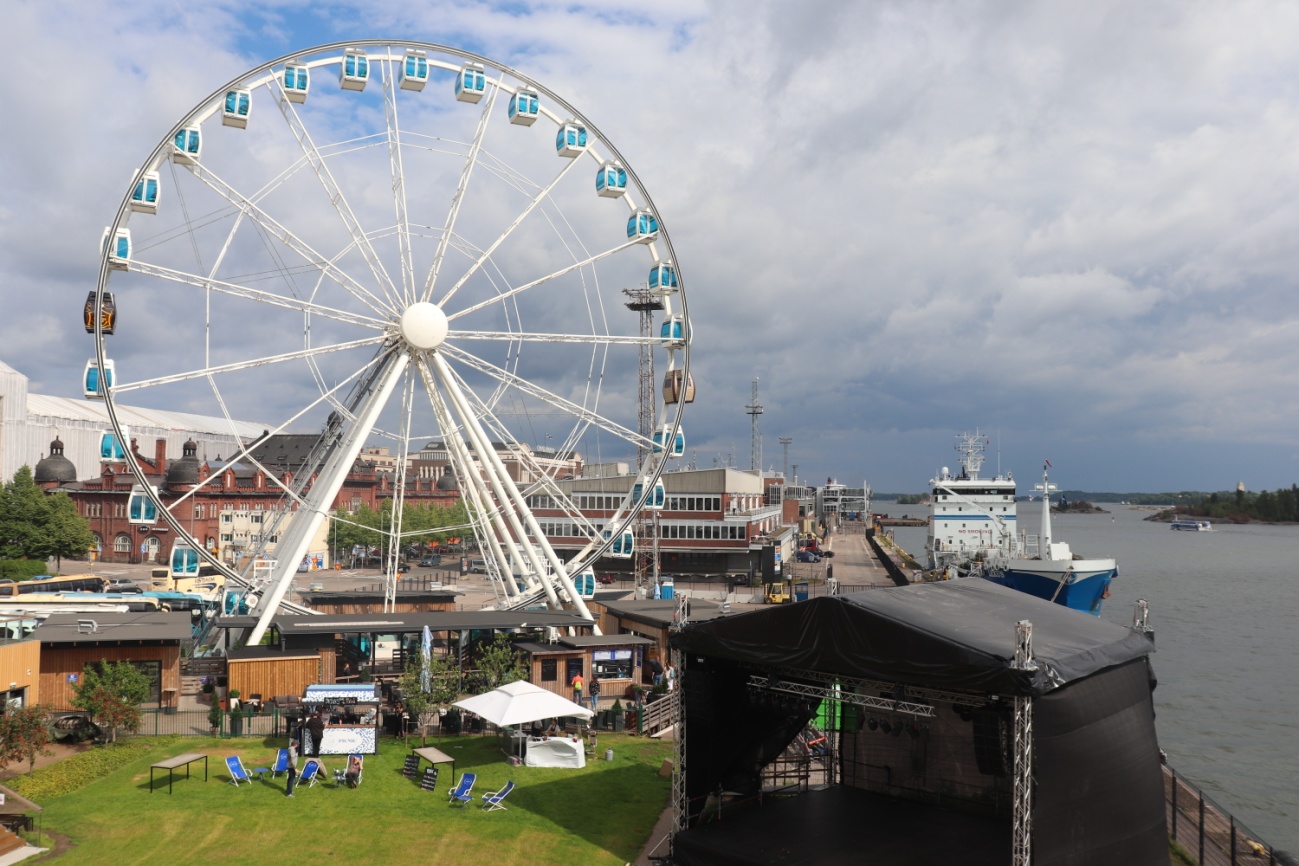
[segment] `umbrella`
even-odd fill
[[[524,681],[515,681],[489,692],[456,702],[454,706],[470,711],[499,726],[524,724],[544,719],[575,716],[588,719],[595,715],[592,711],[559,695]]]
[[[426,624],[423,628],[421,647],[423,660],[420,683],[422,692],[427,693],[431,690],[430,673],[429,669],[431,662],[432,636],[429,626]]]

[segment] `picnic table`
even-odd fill
[[[432,764],[445,763],[451,764],[451,769],[453,777],[455,772],[455,761],[454,757],[450,756],[436,748],[431,747],[417,748],[412,747],[412,754],[416,755]]]
[[[208,754],[194,752],[185,753],[159,761],[150,766],[150,793],[153,793],[154,771],[160,769],[168,770],[169,794],[172,793],[172,786],[174,778],[174,771],[183,765],[186,770],[186,776],[189,777],[190,773],[189,765],[201,759],[205,762],[205,783],[208,779]]]

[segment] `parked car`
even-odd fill
[[[596,579],[598,583],[606,585],[615,583],[615,575],[606,573],[597,575]]]
[[[822,550],[816,552],[823,558],[832,558],[835,556],[835,552],[832,550]]]
[[[406,562],[401,562],[397,567],[397,571],[400,573],[404,573],[409,572],[411,568],[410,564]]]
[[[105,589],[107,592],[130,593],[142,593],[143,589],[133,580],[129,578],[109,578]]]
[[[441,565],[441,554],[426,554],[421,558],[419,563],[420,567],[432,567]]]
[[[821,562],[821,558],[815,553],[809,550],[800,550],[796,555],[796,559],[798,562],[809,563]]]

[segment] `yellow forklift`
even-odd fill
[[[765,584],[764,602],[768,604],[780,604],[806,601],[808,597],[808,582],[795,582],[791,577],[780,581]]]

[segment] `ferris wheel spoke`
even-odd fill
[[[392,309],[391,304],[377,297],[354,278],[264,211],[258,204],[259,196],[245,196],[206,166],[201,163],[187,166],[193,175],[238,210],[241,215],[255,224],[290,250],[302,257],[313,272],[323,273],[375,312],[381,316]]]
[[[457,187],[453,195],[448,216],[442,230],[429,272],[426,278],[421,297],[426,300],[431,297],[451,238],[455,232],[456,223],[474,170],[478,162],[492,109],[500,89],[494,87],[488,97],[484,102],[466,160],[461,173]]]
[[[482,250],[463,275],[448,289],[439,302],[439,306],[445,306],[460,288],[487,262],[498,247],[505,242],[532,212],[549,197],[555,188],[573,167],[578,164],[578,159],[566,160],[563,167],[545,188],[538,191],[523,210],[501,233],[489,246]]]
[[[581,420],[584,424],[598,427],[634,445],[652,447],[653,443],[648,439],[625,427],[615,423],[584,407],[555,394],[489,362],[449,345],[444,344],[440,349],[444,354],[487,375],[502,384],[544,401],[556,408]]]
[[[387,339],[385,334],[359,340],[259,358],[131,382],[115,383],[112,387],[113,393],[118,394],[187,381],[209,378],[228,373],[268,366],[368,346],[377,346]]]
[[[654,346],[660,345],[661,339],[654,337],[644,337],[636,335],[568,334],[484,331],[473,331],[451,330],[448,334],[448,339],[519,342],[570,343],[596,345],[621,345]]]
[[[271,592],[249,637],[250,645],[259,642],[276,613],[301,560],[320,527],[384,407],[402,378],[410,356],[401,352],[386,352],[373,372],[356,394],[351,416],[347,420],[335,414],[319,440],[325,451],[321,466],[304,495],[296,517],[281,538],[277,551],[278,559]]]
[[[404,506],[407,480],[409,451],[413,411],[415,372],[408,366],[403,375],[401,403],[400,434],[394,470],[394,486],[391,524],[392,533],[388,547],[388,560],[385,576],[384,612],[389,613],[395,609],[397,584],[403,544]]]
[[[498,592],[503,592],[507,599],[515,598],[520,594],[511,576],[502,574],[502,569],[510,560],[505,548],[511,545],[512,535],[493,493],[472,458],[462,427],[455,422],[453,412],[436,384],[435,379],[425,359],[418,361],[420,375],[435,413],[463,492],[467,494],[469,515],[481,547],[492,556],[496,567],[488,569],[489,576],[496,582]]]
[[[374,329],[387,329],[391,323],[383,320],[317,304],[312,302],[207,277],[133,259],[129,267],[133,272],[256,302],[264,303],[349,324],[353,324]]]
[[[514,296],[527,291],[571,272],[591,265],[599,261],[636,245],[636,241],[630,240],[625,243],[575,262],[549,274],[498,294],[489,299],[470,306],[447,315],[449,320],[453,320],[485,308],[499,304]]]
[[[276,78],[272,91],[278,95],[277,102],[287,125],[297,141],[304,155],[357,249],[365,260],[377,285],[384,287],[393,306],[399,303],[401,297],[388,275],[375,249],[329,169],[325,158],[316,146],[293,103],[290,101]]]
[[[413,302],[415,295],[413,259],[406,195],[404,167],[402,155],[402,142],[398,118],[396,95],[396,75],[393,68],[395,58],[389,55],[381,67],[383,74],[385,116],[387,129],[389,165],[396,219],[396,227],[401,273],[401,295],[406,303]]]

